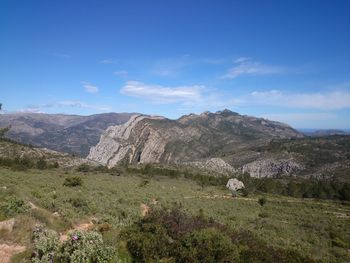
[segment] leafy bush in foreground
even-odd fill
[[[226,226],[218,223],[213,220],[204,218],[203,216],[190,216],[181,211],[178,206],[169,210],[165,209],[152,210],[147,216],[125,230],[122,236],[126,239],[127,247],[135,262],[176,262],[183,263],[220,262],[276,262],[280,263],[309,262],[314,262],[313,260],[302,256],[298,253],[294,251],[274,248],[259,240],[248,231],[236,232],[231,230]]]
[[[30,207],[23,200],[15,196],[11,196],[6,199],[6,202],[2,203],[1,206],[1,210],[3,210],[5,215],[9,217],[12,217],[18,214],[20,214],[28,211]]]
[[[70,263],[106,263],[111,261],[116,255],[116,251],[111,247],[104,244],[101,234],[94,232],[75,231],[69,234],[67,240],[62,244],[59,243],[58,235],[55,231],[39,228],[34,231],[34,251],[32,261],[34,263],[49,263],[52,258],[53,262]]]

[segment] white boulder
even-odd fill
[[[244,183],[241,181],[235,178],[231,179],[229,179],[226,185],[226,189],[227,188],[232,191],[234,191],[234,192],[239,190],[245,188]]]

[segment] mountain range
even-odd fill
[[[54,150],[73,154],[84,157],[89,153],[90,148],[98,143],[101,133],[106,130],[108,126],[121,124],[127,121],[133,113],[113,113],[99,114],[87,116],[56,114],[32,113],[17,113],[13,114],[0,114],[0,127],[5,127],[11,125],[11,130],[7,133],[7,137],[23,143]]]
[[[348,173],[350,169],[350,136],[344,135],[309,137],[285,124],[261,118],[243,115],[227,110],[185,115],[175,120],[170,119],[160,116],[153,116],[130,113],[110,113],[85,116],[54,114],[0,114],[0,127],[12,126],[6,137],[20,142],[61,152],[73,154],[87,159],[92,162],[112,167],[120,165],[157,164],[192,168],[216,175],[222,174],[226,175],[234,173],[248,173],[254,177],[278,177],[288,175],[328,179],[333,178],[345,181],[350,180]]]

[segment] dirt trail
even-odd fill
[[[0,263],[9,263],[13,255],[23,252],[27,249],[25,248],[27,247],[18,245],[12,244],[13,245],[7,244],[0,244]]]
[[[142,203],[140,206],[141,212],[142,217],[144,217],[149,213],[150,209],[150,207],[146,204]]]
[[[0,222],[0,230],[5,230],[9,232],[12,232],[14,224],[15,224],[15,220],[16,219],[13,218],[3,221]]]

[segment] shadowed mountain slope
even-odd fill
[[[96,145],[99,140],[101,134],[108,127],[112,125],[122,124],[128,120],[132,114],[130,113],[110,113],[87,116],[56,114],[28,113],[18,113],[14,114],[4,114],[0,115],[0,127],[11,125],[11,130],[7,133],[7,137],[23,143],[30,144],[40,147],[45,147],[54,150],[75,154],[81,156],[86,156],[92,146]]]

